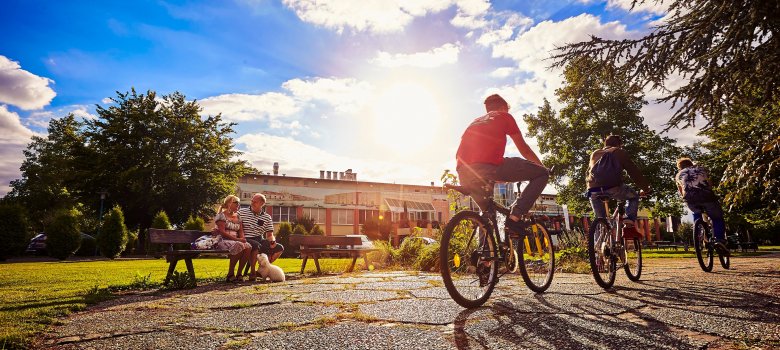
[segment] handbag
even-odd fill
[[[216,236],[209,234],[200,237],[194,241],[196,242],[191,243],[191,248],[197,250],[209,250],[214,248],[221,240],[221,236]]]

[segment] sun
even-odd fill
[[[374,132],[375,141],[389,151],[404,155],[421,152],[432,143],[442,118],[441,109],[435,95],[429,88],[417,83],[404,82],[390,85],[385,89],[380,91],[371,109],[374,119],[375,134]]]

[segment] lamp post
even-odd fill
[[[103,213],[104,200],[108,192],[104,190],[100,190],[102,191],[98,192],[100,195],[100,203],[99,216],[99,220],[97,234],[99,236],[101,232],[102,225]],[[98,247],[96,244],[95,249],[95,255],[99,254],[98,253]]]

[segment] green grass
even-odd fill
[[[24,348],[35,334],[42,331],[58,317],[83,309],[88,305],[111,297],[121,290],[134,289],[160,288],[167,272],[168,264],[164,259],[150,260],[119,260],[0,263],[0,345],[0,349],[9,348]],[[192,260],[198,283],[221,281],[226,277],[228,263],[228,259],[212,259],[203,258]],[[343,272],[351,262],[351,259],[319,259],[323,272]],[[288,273],[296,273],[300,271],[301,259],[279,259],[274,263]],[[312,260],[307,263],[306,273],[317,271]],[[187,271],[184,262],[180,260],[176,271]]]

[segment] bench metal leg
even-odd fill
[[[370,271],[368,255],[367,257],[368,254],[364,254],[363,256],[365,264],[366,270],[368,270]]]
[[[188,258],[190,257],[184,259],[190,276],[194,286],[198,285],[196,283],[196,282],[193,264],[192,262],[192,258]]]
[[[354,269],[354,265],[355,267],[356,261],[358,256],[357,255],[353,255],[352,263],[347,271],[348,272],[352,272]]]
[[[317,274],[321,274],[321,271],[320,266],[318,261],[319,255],[317,254],[313,256],[314,262],[317,270]]]
[[[302,266],[301,268],[301,272],[299,273],[303,274],[305,269],[306,263],[307,265],[308,255],[305,255],[303,258]]]
[[[164,285],[167,285],[172,276],[172,275],[175,270],[178,260],[179,259],[170,259],[169,267],[168,272],[166,278],[164,282]]]

